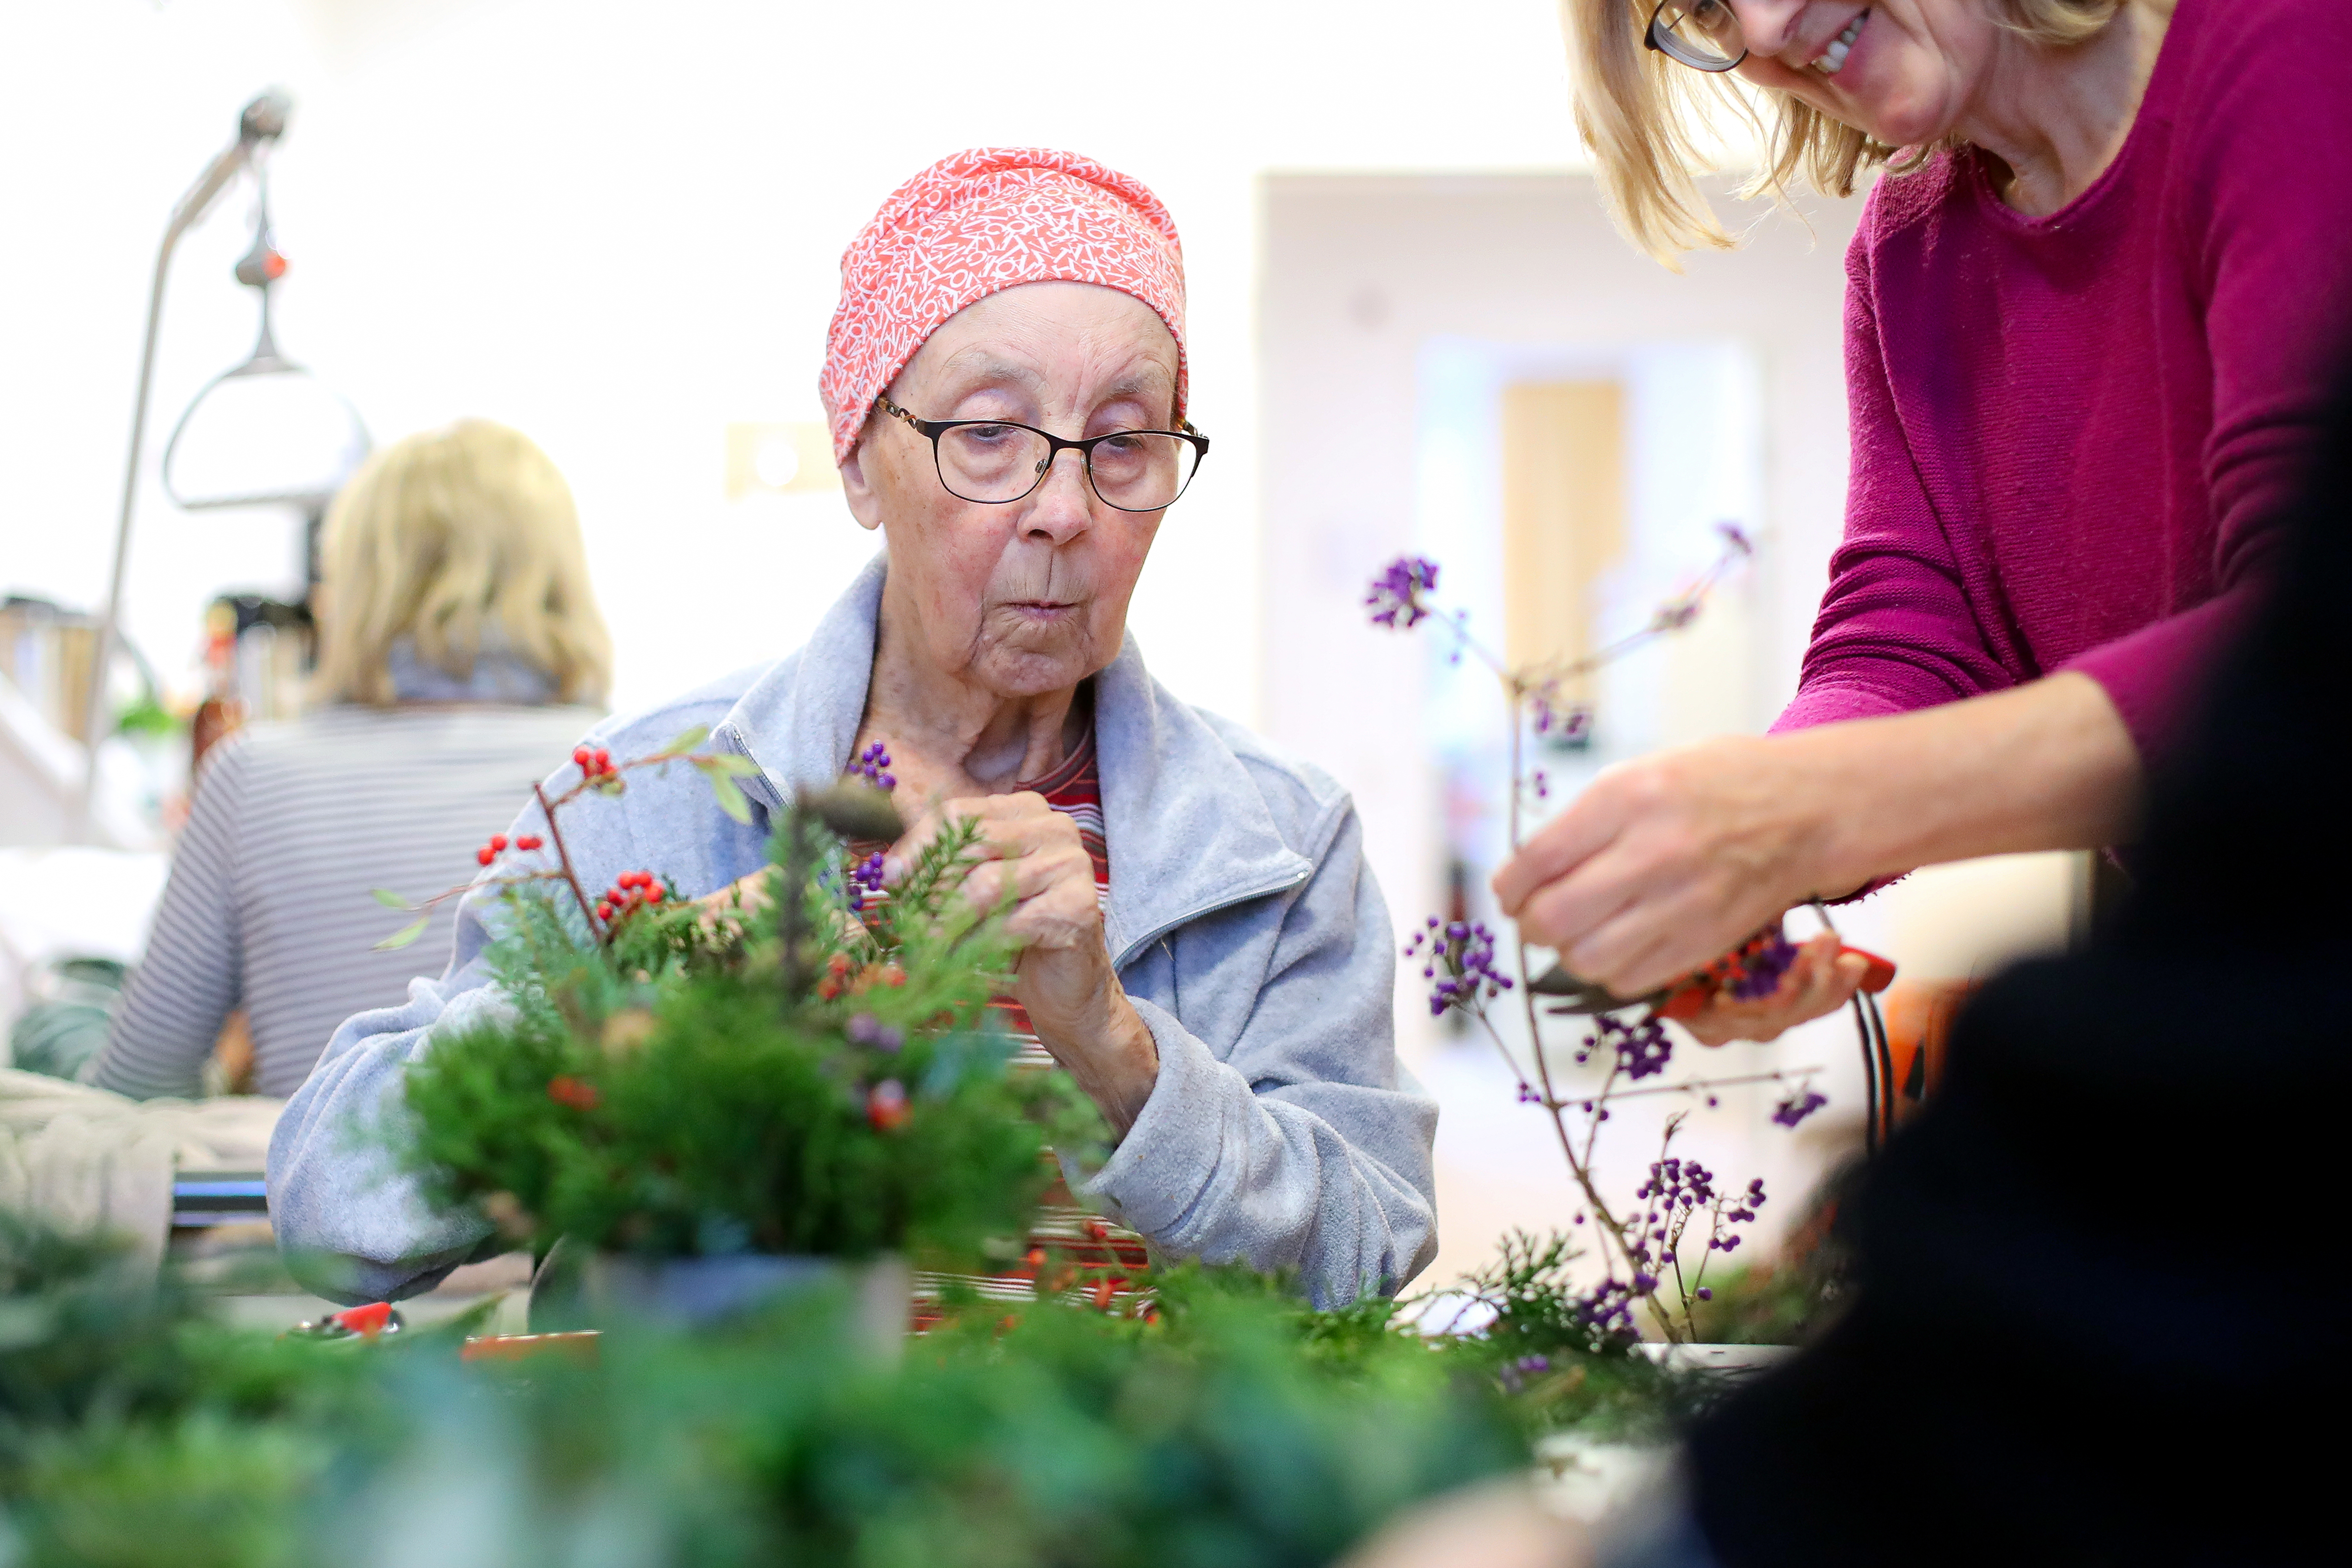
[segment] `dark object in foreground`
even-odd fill
[[[1959,1016],[1939,1094],[1890,1146],[1854,1204],[1859,1300],[1820,1345],[1703,1423],[1691,1445],[1697,1515],[1717,1556],[1734,1567],[1933,1561],[2263,1563],[2319,1560],[2315,1544],[2337,1537],[2327,1446],[2292,1436],[2342,1406],[2348,1379],[2332,1343],[2347,1283],[2338,1249],[2273,1247],[2265,1234],[2339,1186],[2340,1110],[2352,1079],[2345,1012],[2351,850],[2340,828],[2336,679],[2352,663],[2352,624],[2334,601],[2352,574],[2352,422],[2341,418],[2273,604],[2222,679],[2188,763],[2158,784],[2137,894],[2082,955],[2021,965],[1989,985]]]

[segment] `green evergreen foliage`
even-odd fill
[[[1153,1321],[1046,1301],[1009,1310],[992,1302],[909,1344],[896,1365],[852,1351],[845,1296],[803,1295],[715,1333],[610,1331],[594,1366],[556,1358],[458,1365],[451,1335],[412,1331],[382,1342],[278,1340],[208,1323],[191,1297],[139,1284],[96,1256],[53,1247],[7,1272],[5,1305],[20,1333],[0,1352],[12,1411],[28,1397],[44,1414],[13,1422],[0,1457],[0,1559],[29,1568],[302,1565],[383,1561],[726,1565],[787,1563],[938,1568],[1284,1568],[1328,1563],[1410,1502],[1530,1463],[1521,1427],[1491,1381],[1444,1346],[1384,1330],[1377,1313],[1317,1314],[1255,1276],[1189,1268],[1172,1273]]]
[[[896,1250],[952,1267],[1013,1254],[1051,1173],[1046,1143],[1077,1153],[1104,1138],[1098,1116],[1063,1076],[1008,1074],[1009,1040],[989,1022],[987,1003],[1005,986],[1009,952],[989,914],[970,910],[958,892],[976,825],[943,832],[917,857],[887,901],[859,916],[845,893],[840,840],[810,810],[788,815],[779,831],[766,903],[713,913],[668,897],[632,907],[594,931],[562,884],[534,879],[506,889],[488,962],[510,1006],[500,1019],[436,1044],[407,1077],[407,1156],[440,1203],[478,1205],[513,1238],[543,1248],[562,1235],[586,1246],[667,1258],[751,1251],[857,1258]]]

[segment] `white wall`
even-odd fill
[[[1218,443],[1201,481],[1169,522],[1136,603],[1135,624],[1160,674],[1185,695],[1255,719],[1261,665],[1255,288],[1258,174],[1268,167],[1475,169],[1558,165],[1576,157],[1550,0],[1500,0],[1474,13],[1385,0],[1349,6],[1213,0],[1175,12],[1062,3],[820,6],[757,0],[144,0],[4,1],[0,16],[0,586],[91,605],[102,593],[149,269],[164,214],[261,86],[285,84],[297,108],[272,180],[275,219],[294,269],[281,289],[280,342],[352,395],[381,440],[470,412],[510,421],[542,441],[574,481],[619,648],[619,702],[637,703],[788,647],[868,546],[826,496],[742,508],[721,499],[723,426],[730,420],[815,417],[814,381],[842,246],[896,183],[957,147],[992,142],[1070,146],[1137,174],[1169,201],[1187,238],[1197,420]],[[222,586],[291,584],[293,532],[282,517],[177,516],[150,486],[130,583],[130,631],[168,668],[188,658],[204,600]],[[227,204],[184,247],[169,300],[154,416],[166,426],[206,377],[247,352],[253,305],[226,275],[245,240],[243,199]]]

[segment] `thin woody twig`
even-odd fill
[[[1615,1091],[1609,1097],[1614,1100],[1673,1093],[1695,1093],[1699,1091],[1760,1082],[1785,1082],[1793,1077],[1801,1078],[1821,1070],[1811,1068],[1770,1070],[1759,1073],[1717,1079],[1697,1079],[1642,1089]]]
[[[532,786],[534,795],[541,806],[551,843],[561,864],[562,879],[568,884],[576,900],[593,938],[602,942],[606,934],[597,920],[593,908],[579,880],[557,822],[554,807],[549,801],[542,784],[535,782]]]

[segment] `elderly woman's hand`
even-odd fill
[[[975,906],[987,910],[1010,903],[1006,931],[1021,945],[1013,990],[1044,1046],[1076,1079],[1122,1135],[1134,1122],[1157,1083],[1158,1054],[1152,1036],[1128,999],[1107,949],[1092,862],[1075,822],[1032,791],[950,800],[926,817],[891,851],[887,863],[894,878],[948,821],[977,819],[984,830],[972,850],[981,858],[967,876],[963,891]]]

